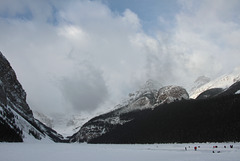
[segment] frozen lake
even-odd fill
[[[240,143],[227,143],[185,144],[149,144],[141,145],[143,144],[129,145],[121,145],[85,144],[80,144],[76,143],[72,144],[54,143],[0,143],[0,160],[3,161],[194,161],[240,161]],[[193,150],[196,145],[198,147],[197,151]],[[218,148],[213,148],[213,146],[218,146]],[[233,148],[230,148],[230,145],[233,145]],[[186,146],[187,150],[184,150]]]

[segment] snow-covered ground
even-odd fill
[[[0,143],[0,160],[3,161],[77,161],[81,160],[86,161],[158,161],[162,160],[167,161],[239,161],[240,155],[240,143],[232,143],[190,144],[156,144],[134,145],[120,145],[84,144],[75,143],[73,144],[51,143]],[[200,146],[195,152],[194,148],[195,146]],[[218,148],[213,148],[213,146],[218,146]],[[230,148],[230,145],[233,145],[233,148]],[[187,150],[184,149],[187,147]]]

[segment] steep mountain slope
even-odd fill
[[[117,127],[125,124],[135,119],[139,114],[141,115],[144,114],[140,111],[150,110],[150,111],[161,104],[169,103],[175,101],[189,98],[188,94],[184,88],[177,86],[169,86],[160,88],[159,90],[151,88],[148,88],[148,86],[152,87],[151,83],[147,82],[146,86],[147,88],[143,88],[133,94],[130,95],[130,99],[122,105],[118,105],[117,109],[105,114],[96,117],[92,119],[82,126],[79,131],[69,138],[71,142],[89,142],[94,139],[108,133]]]
[[[198,88],[194,87],[191,91],[190,94],[190,98],[194,98],[193,99],[197,98],[201,93],[210,89],[216,88],[220,88],[224,89],[229,87],[233,84],[239,81],[240,81],[240,67],[238,67],[232,72],[228,74],[221,76],[220,77],[208,82],[206,80],[204,84],[203,82],[205,81],[201,81],[203,83],[197,87]]]
[[[39,121],[34,118],[33,114],[26,101],[26,93],[17,79],[16,75],[10,64],[0,51],[0,126],[1,132],[0,137],[0,141],[26,141],[29,139],[48,140],[59,141],[63,141],[63,137],[57,133],[57,132],[46,126]]]

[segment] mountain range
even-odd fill
[[[240,121],[239,117],[240,111],[239,105],[240,101],[240,97],[239,93],[240,87],[240,82],[236,82],[229,87],[222,89],[216,93],[209,93],[210,89],[205,91],[195,99],[189,98],[186,90],[181,87],[175,86],[169,86],[160,88],[159,91],[153,90],[144,91],[132,99],[126,104],[117,109],[102,115],[95,117],[82,126],[80,130],[72,136],[70,138],[70,142],[108,143],[172,143],[177,142],[181,143],[186,142],[212,142],[235,141],[240,141]]]
[[[19,82],[15,73],[7,59],[0,53],[0,141],[17,142],[37,140],[52,142],[77,142],[100,143],[155,143],[190,142],[212,142],[235,141],[240,141],[240,117],[239,119],[240,110],[239,106],[240,100],[240,69],[237,69],[230,73],[211,81],[208,77],[202,76],[195,81],[195,85],[190,92],[190,97],[186,90],[182,87],[173,85],[167,86],[163,86],[155,81],[150,80],[137,91],[129,94],[129,98],[118,105],[111,111],[92,118],[77,115],[72,118],[67,120],[59,115],[58,121],[36,111],[33,113],[26,101],[26,93]],[[60,132],[72,131],[74,134],[65,138],[52,128],[56,128],[56,122],[61,122],[70,128],[66,130]],[[62,125],[59,129],[64,128]]]

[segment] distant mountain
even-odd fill
[[[80,127],[89,120],[93,116],[86,114],[77,113],[73,115],[55,114],[49,116],[40,112],[34,111],[33,110],[34,117],[43,123],[47,126],[57,131],[57,132],[65,137],[70,136],[78,131],[79,131]]]
[[[203,77],[201,77],[195,81],[195,84],[200,81],[199,85],[197,86],[195,85],[190,92],[190,98],[196,99],[201,93],[210,89],[216,88],[221,89],[225,89],[229,87],[235,83],[239,81],[240,81],[240,67],[238,68],[237,68],[232,72],[228,74],[223,75],[211,81],[208,80],[211,80]]]
[[[0,131],[1,129],[0,137],[0,141],[20,142],[24,141],[33,140],[52,140],[56,142],[64,141],[63,137],[55,131],[45,125],[39,121],[34,118],[32,111],[26,101],[26,93],[17,79],[16,75],[10,64],[0,51]]]
[[[14,71],[5,57],[0,53],[0,141],[17,142],[36,140],[52,141],[57,142],[77,142],[100,143],[144,143],[201,142],[215,142],[240,141],[240,68],[229,74],[223,76],[212,81],[208,78],[203,76],[197,79],[191,93],[191,99],[189,99],[189,95],[185,89],[179,86],[168,86],[162,87],[160,83],[150,80],[137,91],[129,94],[129,98],[118,105],[111,111],[93,118],[83,124],[84,121],[89,119],[76,114],[71,118],[67,118],[61,115],[51,118],[44,114],[37,112],[33,113],[26,101],[26,93],[19,82]],[[75,131],[77,132],[66,139],[51,128],[57,129],[65,134]]]
[[[194,82],[194,84],[190,91],[190,93],[192,93],[196,91],[197,89],[206,84],[210,82],[211,80],[211,79],[205,76],[199,76]]]
[[[164,104],[182,100],[183,99],[187,99],[189,98],[188,94],[184,88],[177,86],[171,86],[163,87],[159,89],[154,89],[154,85],[148,81],[147,81],[145,85],[141,89],[134,93],[130,94],[130,98],[121,105],[116,106],[119,107],[112,111],[102,115],[96,117],[92,119],[83,125],[79,131],[69,138],[71,142],[90,142],[92,140],[110,132],[116,128],[134,120],[139,114],[141,115],[144,114],[140,111],[152,110],[157,106]]]

